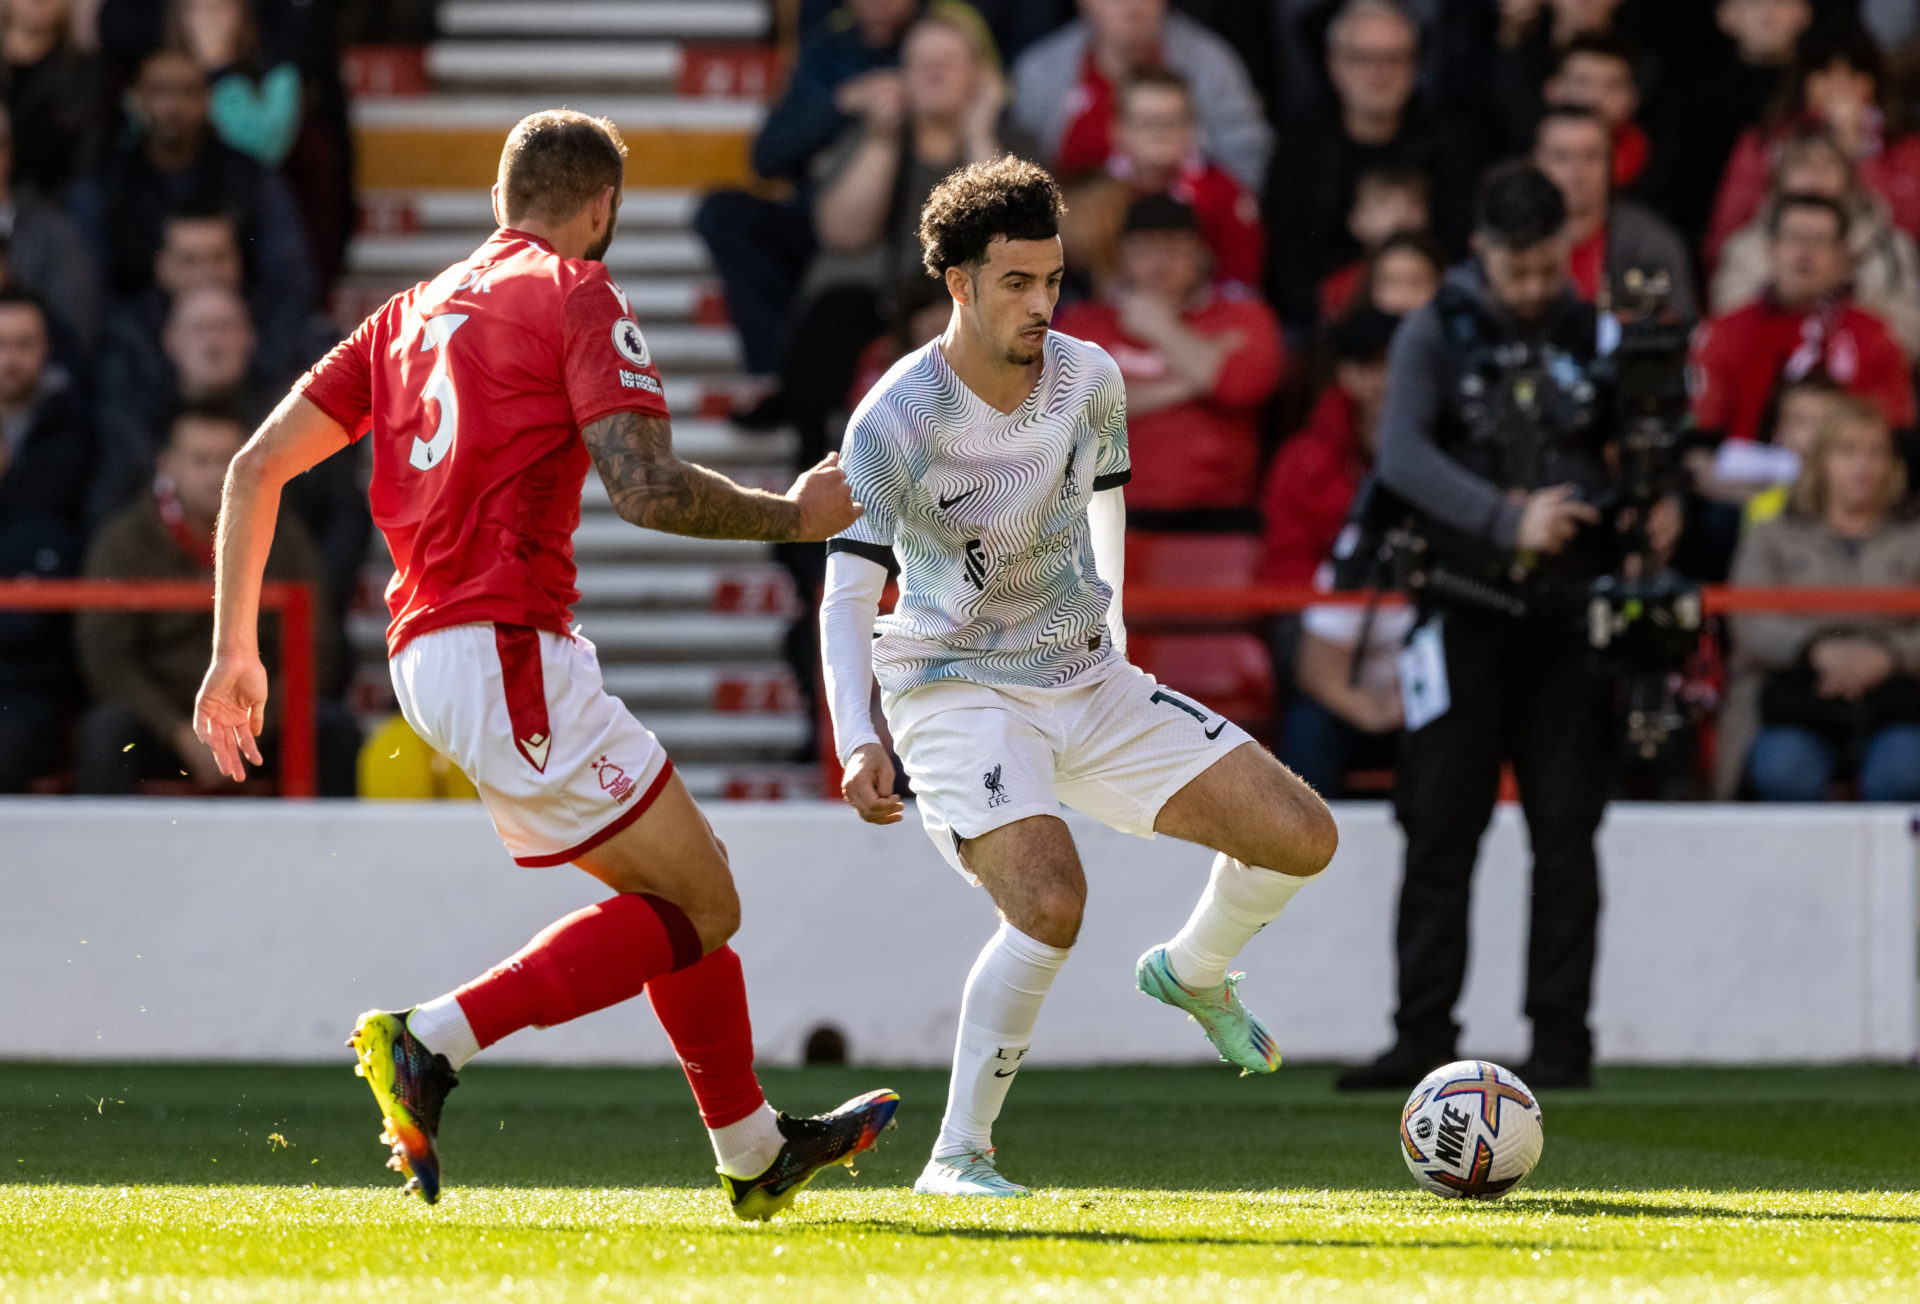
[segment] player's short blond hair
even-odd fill
[[[510,220],[528,217],[562,223],[576,214],[610,185],[618,191],[624,180],[627,149],[618,128],[609,120],[564,109],[537,112],[521,120],[510,133],[501,153],[497,181],[505,213]]]

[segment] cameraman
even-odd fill
[[[1407,659],[1427,669],[1402,683],[1409,717],[1396,794],[1396,812],[1406,834],[1406,863],[1397,922],[1398,998],[1395,1044],[1377,1059],[1340,1077],[1343,1090],[1411,1086],[1433,1068],[1456,1058],[1454,1008],[1463,985],[1468,949],[1469,886],[1480,840],[1495,805],[1503,760],[1512,762],[1531,838],[1534,863],[1526,1006],[1534,1031],[1532,1056],[1518,1071],[1534,1088],[1589,1084],[1592,1036],[1587,1025],[1599,906],[1595,842],[1615,751],[1612,682],[1592,666],[1575,595],[1617,562],[1599,507],[1610,492],[1611,395],[1596,373],[1597,319],[1570,282],[1566,206],[1558,187],[1531,163],[1514,162],[1490,171],[1477,196],[1472,260],[1450,273],[1437,299],[1407,319],[1392,346],[1376,463],[1380,482],[1415,508],[1479,583],[1526,595],[1523,614],[1506,614],[1425,588]],[[1669,546],[1678,516],[1659,510],[1648,531]]]

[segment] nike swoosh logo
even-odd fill
[[[947,510],[967,498],[978,492],[978,487],[950,498],[945,498],[938,500],[938,507],[942,510]]]
[[[995,1071],[994,1076],[998,1078],[1010,1077],[1020,1071],[1016,1068],[1011,1070]]]
[[[1214,729],[1203,731],[1209,740],[1216,740],[1225,727],[1228,721],[1222,720]]]

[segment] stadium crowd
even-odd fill
[[[1920,334],[1920,9],[1907,0],[1178,0],[802,0],[798,53],[752,147],[753,185],[707,195],[697,214],[758,391],[734,416],[744,427],[797,429],[801,467],[835,444],[847,413],[893,360],[937,335],[947,319],[939,286],[920,269],[916,222],[924,197],[955,166],[1008,151],[1049,166],[1067,187],[1068,283],[1055,325],[1107,347],[1127,378],[1133,463],[1130,558],[1155,579],[1209,584],[1312,581],[1370,468],[1394,328],[1465,258],[1477,179],[1507,158],[1531,157],[1567,201],[1573,287],[1604,306],[1626,301],[1628,269],[1665,273],[1672,311],[1695,320],[1686,528],[1672,561],[1693,580],[1773,585],[1882,586],[1920,582],[1920,533],[1908,494]],[[326,315],[354,220],[340,22],[383,6],[293,0],[0,0],[0,578],[206,576],[221,472],[247,431],[346,326]],[[1920,800],[1920,623],[1748,616],[1734,620],[1690,673],[1690,701],[1725,700],[1699,789],[1723,796]],[[0,793],[49,782],[100,794],[208,777],[187,716],[207,653],[209,620],[197,614],[0,612]],[[1393,652],[1407,625],[1325,607],[1272,631],[1274,692],[1260,696],[1275,749],[1328,796],[1390,763],[1401,718]],[[271,574],[316,583],[321,594],[321,791],[352,793],[358,728],[340,701],[348,664],[341,632],[370,536],[358,463],[335,457],[291,490]],[[819,549],[785,549],[804,593],[819,586]]]
[[[1471,256],[1469,233],[1478,178],[1506,159],[1531,158],[1566,201],[1573,292],[1622,313],[1650,279],[1667,287],[1662,311],[1697,325],[1688,362],[1693,402],[1683,534],[1670,560],[1690,580],[1776,586],[1900,586],[1920,580],[1904,467],[1914,458],[1920,211],[1920,18],[1912,4],[1848,0],[1726,0],[1681,6],[1630,0],[1280,0],[1266,4],[849,0],[819,10],[752,155],[764,185],[707,196],[696,223],[714,254],[749,366],[767,382],[739,422],[800,428],[802,466],[823,450],[888,361],[930,340],[945,323],[916,259],[915,216],[939,177],[967,161],[1010,151],[1053,169],[1067,191],[1067,283],[1055,327],[1107,347],[1126,377],[1134,476],[1129,488],[1129,570],[1163,584],[1311,583],[1323,567],[1370,467],[1396,324],[1435,296],[1447,268]],[[1856,790],[1865,799],[1920,800],[1920,664],[1912,622],[1750,616],[1733,620],[1689,670],[1685,696],[1705,726],[1679,790],[1797,800]],[[1330,796],[1390,765],[1402,719],[1394,656],[1411,618],[1323,607],[1280,622],[1272,636],[1270,738],[1284,759]],[[1175,684],[1213,683],[1195,661],[1239,655],[1219,638],[1141,639],[1135,657]],[[809,557],[793,567],[805,591],[818,575]]]

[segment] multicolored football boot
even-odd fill
[[[1143,954],[1136,967],[1137,989],[1163,1003],[1186,1011],[1201,1027],[1224,1061],[1242,1069],[1242,1075],[1274,1072],[1281,1066],[1282,1056],[1270,1032],[1243,1006],[1236,989],[1244,974],[1230,974],[1221,985],[1210,989],[1191,989],[1182,984],[1173,973],[1164,945]]]
[[[366,1079],[375,1096],[385,1124],[379,1140],[392,1148],[388,1165],[408,1178],[405,1191],[418,1191],[428,1204],[436,1203],[440,1189],[440,1165],[435,1145],[444,1099],[459,1082],[446,1058],[429,1050],[411,1034],[406,1025],[407,1012],[371,1011],[362,1014],[348,1043],[358,1056],[355,1072]]]
[[[771,1165],[755,1178],[737,1178],[721,1173],[721,1180],[736,1216],[744,1220],[765,1220],[786,1209],[820,1170],[834,1164],[845,1164],[851,1173],[854,1158],[875,1145],[881,1132],[897,1125],[892,1121],[900,1100],[896,1092],[882,1089],[855,1098],[828,1114],[797,1118],[779,1113],[776,1125],[786,1141]]]

